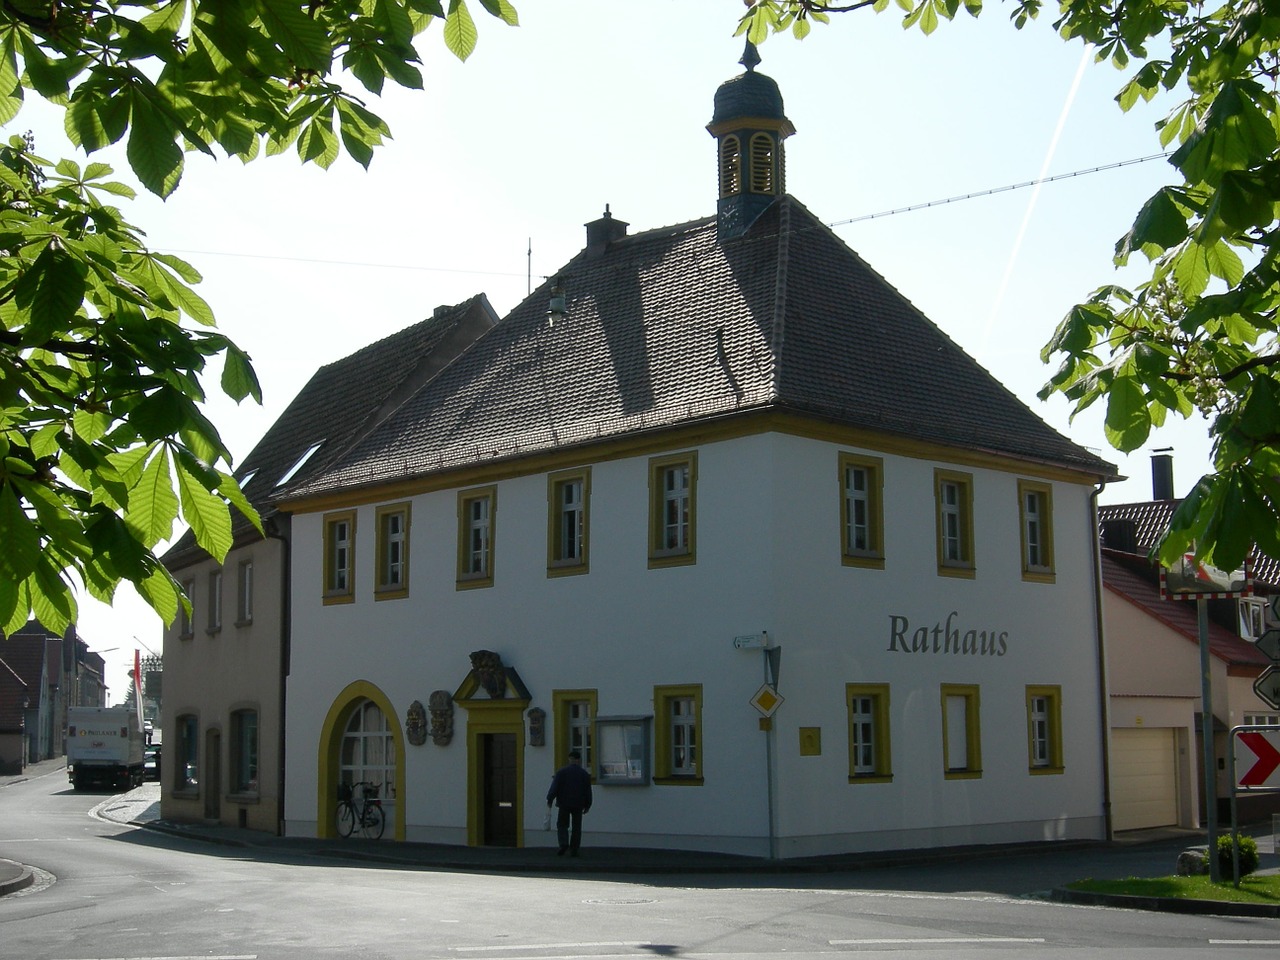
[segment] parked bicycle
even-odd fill
[[[358,825],[363,836],[370,839],[380,839],[385,827],[385,818],[379,797],[380,785],[365,780],[351,784],[340,783],[338,789],[338,803],[336,811],[336,824],[339,837],[350,837]]]

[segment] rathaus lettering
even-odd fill
[[[947,615],[945,622],[939,622],[932,626],[918,626],[913,631],[906,616],[890,615],[891,624],[888,650],[909,653],[947,654],[1003,657],[1008,651],[1008,631],[983,630],[969,629],[962,632],[954,622],[959,615],[955,610]]]

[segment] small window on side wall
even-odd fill
[[[185,597],[185,603],[179,603],[179,637],[188,639],[194,636],[195,603],[195,588],[196,582],[193,578],[182,582],[182,590]]]

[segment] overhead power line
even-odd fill
[[[883,217],[895,215],[966,200],[998,194],[1061,180],[1068,179],[1129,166],[1167,157],[1166,152],[1137,158],[1003,186],[988,189],[893,209],[828,223],[828,227],[836,227]]]
[[[1012,191],[1047,183],[1113,170],[1168,157],[1165,152],[1151,155],[968,193],[826,223],[829,228],[833,228]],[[515,278],[525,276],[528,282],[533,275],[546,280],[548,275],[519,274],[514,272],[415,265],[323,259],[210,250],[171,249],[167,252],[189,255],[239,257],[262,260],[285,261],[317,265],[371,268]]]

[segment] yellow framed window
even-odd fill
[[[576,749],[582,757],[582,765],[595,779],[597,775],[595,743],[595,721],[598,714],[598,692],[593,689],[557,690],[552,691],[555,763],[557,770],[568,762],[568,754]]]
[[[408,595],[409,573],[409,542],[411,507],[408,502],[379,507],[376,512],[377,536],[377,581],[375,589],[375,598],[380,600],[400,598]]]
[[[941,688],[944,775],[946,779],[973,779],[982,777],[979,686],[973,685],[943,684]]]
[[[841,547],[842,562],[846,565],[869,567],[880,569],[884,567],[882,494],[883,488],[883,463],[882,459],[851,454],[840,454],[839,461]]]
[[[892,782],[891,746],[889,718],[889,684],[846,684],[846,706],[848,714],[849,744],[849,783]]]
[[[457,585],[459,589],[491,586],[493,582],[497,490],[494,486],[461,491],[458,495],[458,552]]]
[[[354,553],[356,518],[355,511],[327,514],[323,521],[324,555],[324,585],[323,598],[325,603],[351,602],[354,598]]]
[[[1026,687],[1026,701],[1029,761],[1029,770],[1033,775],[1060,774],[1064,772],[1061,709],[1061,687],[1056,685],[1039,685]]]
[[[680,455],[654,458],[649,462],[650,529],[649,534],[649,567],[691,564],[696,561],[696,508],[697,452],[688,452]]]
[[[1054,576],[1052,489],[1050,485],[1028,480],[1018,480],[1020,540],[1022,575],[1024,580],[1043,582],[1053,582]]]
[[[555,473],[548,476],[548,576],[557,576],[587,573],[589,556],[589,522],[590,468]]]
[[[935,469],[935,506],[938,573],[947,576],[972,577],[974,573],[973,479],[971,474],[947,470]]]
[[[677,785],[699,785],[703,783],[702,730],[702,685],[659,686],[654,688],[655,732],[655,783]]]

